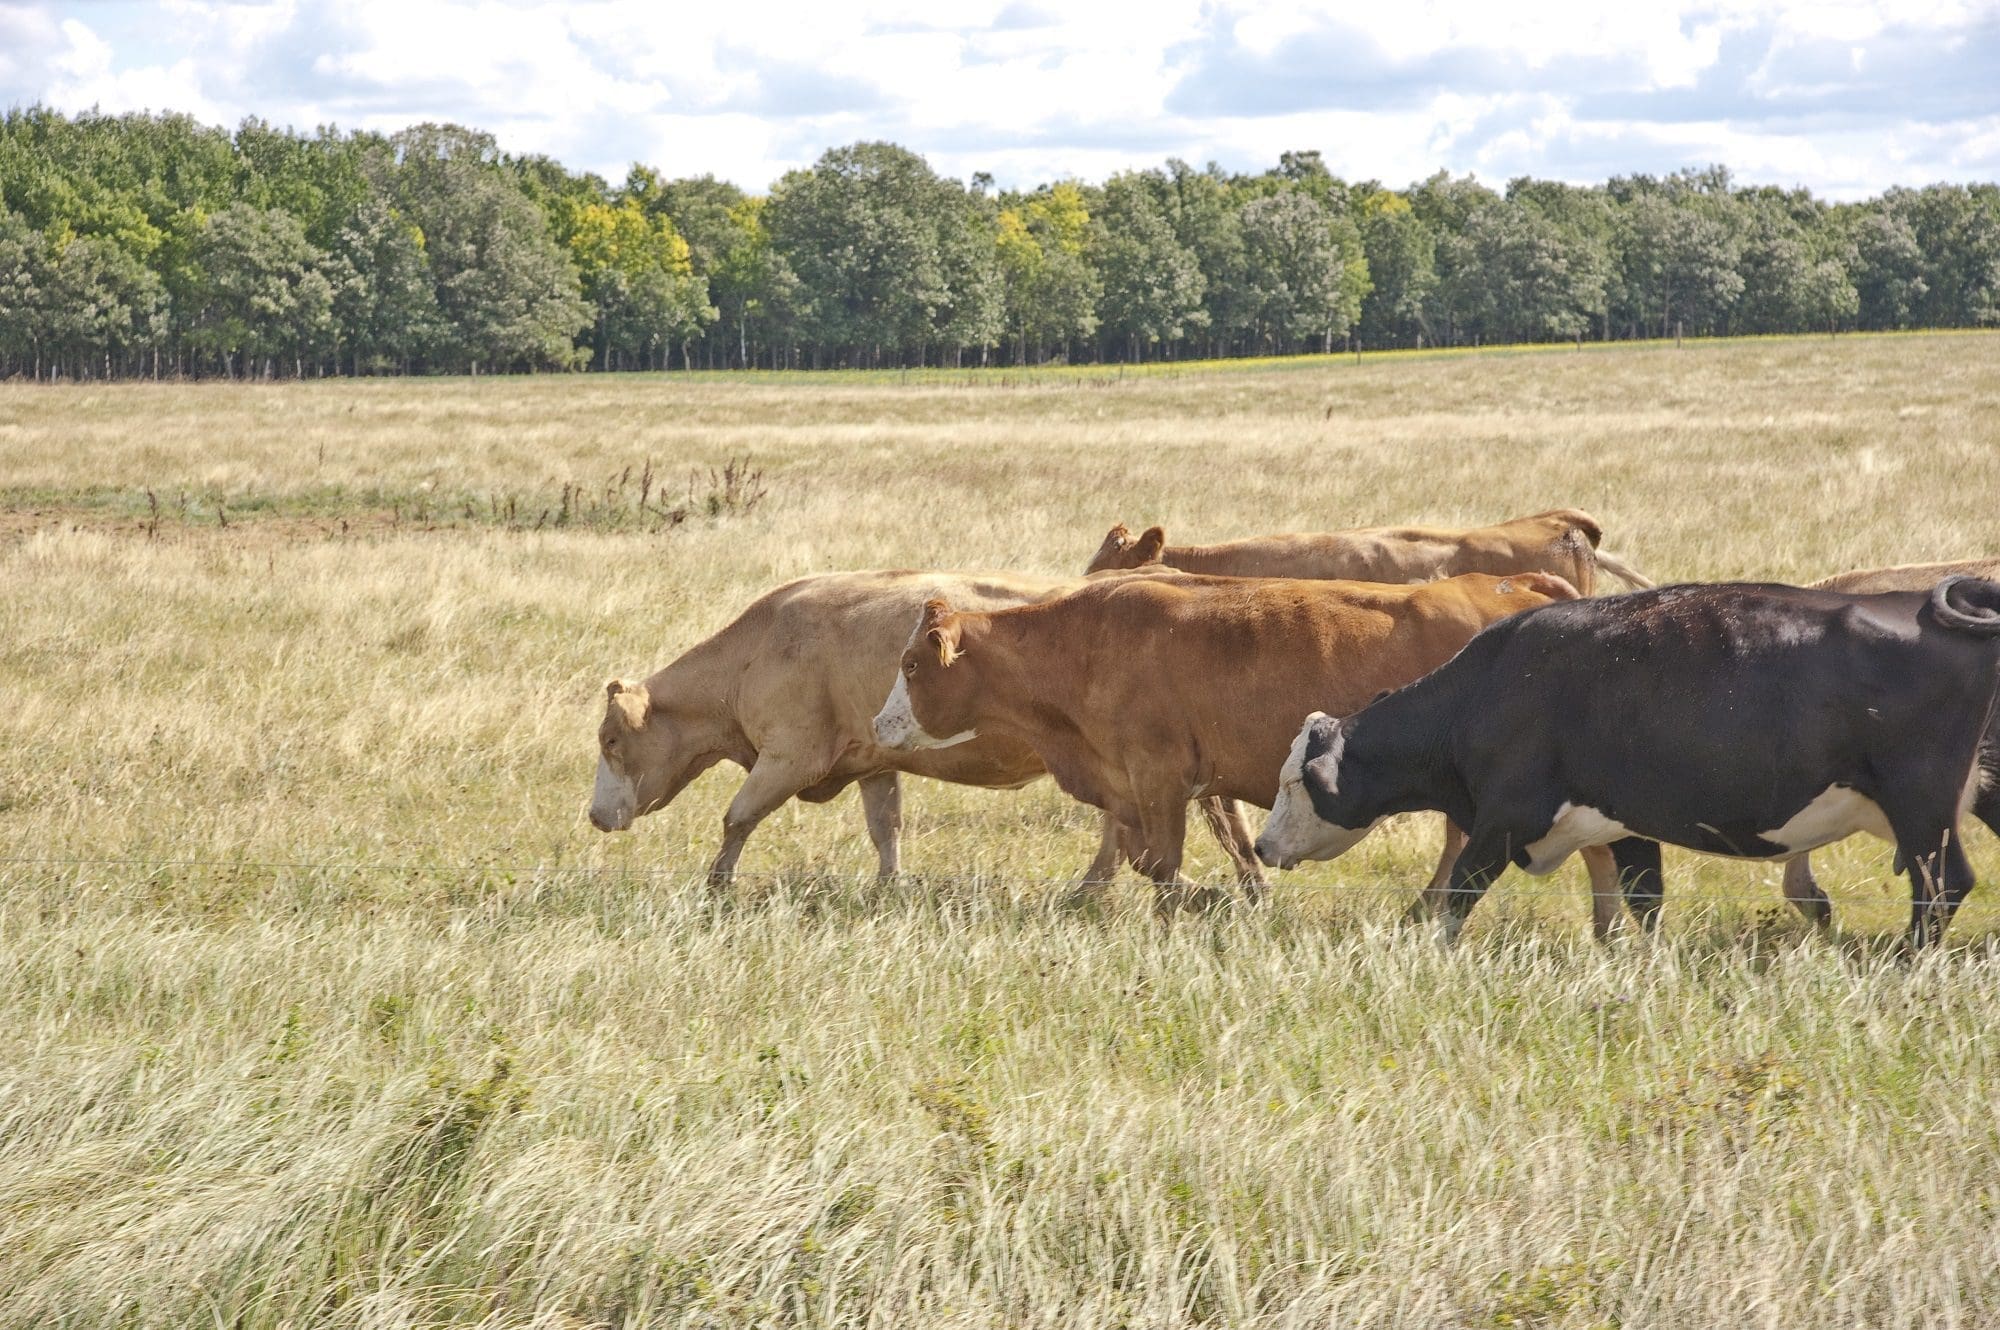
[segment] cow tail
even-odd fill
[[[1653,589],[1657,584],[1639,573],[1623,560],[1600,548],[1595,551],[1595,559],[1598,567],[1635,589]]]
[[[1950,629],[1982,637],[2000,637],[2000,583],[1965,575],[1955,575],[1940,581],[1930,593],[1930,605],[1937,622]]]

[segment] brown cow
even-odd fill
[[[670,802],[692,780],[722,760],[733,761],[750,772],[725,813],[723,842],[710,871],[712,883],[728,881],[751,831],[792,796],[816,803],[830,800],[851,783],[859,785],[866,822],[884,878],[899,871],[900,772],[988,788],[1017,788],[1044,774],[1039,758],[1022,742],[999,737],[936,752],[890,751],[874,744],[870,721],[890,688],[912,622],[928,599],[941,595],[980,610],[1023,605],[1084,584],[1077,580],[1000,574],[882,571],[823,574],[789,582],[760,597],[730,624],[642,682],[611,681],[599,737],[600,757],[589,817],[600,830],[619,831]],[[1262,884],[1242,810],[1213,799],[1202,810],[1246,883]],[[1114,831],[1109,825],[1085,881],[1109,880],[1119,863]]]
[[[1594,518],[1578,510],[1565,508],[1480,528],[1383,527],[1330,532],[1273,535],[1200,546],[1166,546],[1163,528],[1155,525],[1135,538],[1122,523],[1112,527],[1085,573],[1163,565],[1187,572],[1225,576],[1342,579],[1387,583],[1409,583],[1473,572],[1496,574],[1537,571],[1558,575],[1587,596],[1593,592],[1599,568],[1639,589],[1655,585],[1619,559],[1599,549],[1603,531]]]
[[[1945,578],[1959,574],[2000,581],[2000,558],[1904,565],[1840,573],[1811,584],[1815,588],[1855,594],[1929,590]],[[1800,854],[1786,861],[1783,878],[1783,895],[1808,919],[1823,926],[1832,924],[1832,904],[1812,873],[1809,854]],[[1996,831],[2000,833],[2000,732],[2000,713],[1989,720],[1986,746],[1982,748],[1980,788],[1971,810]]]
[[[925,605],[905,648],[896,687],[873,722],[876,742],[896,750],[951,753],[961,744],[1006,739],[1030,744],[1063,790],[1118,820],[1134,866],[1154,880],[1162,913],[1184,903],[1208,903],[1181,875],[1187,801],[1216,796],[1271,807],[1279,773],[1302,719],[1317,708],[1343,714],[1361,709],[1380,692],[1411,682],[1446,661],[1484,625],[1523,609],[1578,596],[1571,584],[1550,574],[1526,573],[1502,579],[1480,573],[1405,587],[1343,581],[1203,577],[1109,579],[1030,606],[980,613],[939,598]]]

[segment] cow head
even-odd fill
[[[1304,723],[1280,772],[1277,799],[1254,848],[1261,861],[1275,868],[1291,868],[1304,861],[1337,858],[1363,839],[1378,819],[1357,810],[1349,814],[1340,793],[1346,744],[1344,722],[1316,711]]]
[[[606,686],[606,712],[598,732],[600,755],[588,818],[601,831],[626,831],[637,817],[654,811],[674,798],[692,779],[721,758],[702,741],[696,726],[677,724],[643,683],[612,679]]]
[[[1086,575],[1108,570],[1128,570],[1159,562],[1164,546],[1164,532],[1161,526],[1153,526],[1135,538],[1123,523],[1113,526],[1085,570]]]
[[[902,657],[893,689],[875,718],[873,728],[877,743],[891,749],[942,748],[966,741],[977,735],[971,718],[978,685],[972,671],[962,664],[963,618],[943,599],[928,600]]]

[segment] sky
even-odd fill
[[[1403,186],[1441,169],[1498,184],[1521,174],[1590,184],[1613,175],[1725,164],[1744,182],[1803,185],[1836,200],[1937,181],[2000,180],[2000,0],[1837,0],[1808,4],[1737,0],[1631,0],[1595,5],[1498,0],[1394,0],[1366,5],[1216,0],[858,0],[705,0],[704,4],[518,0],[282,0],[43,3],[0,0],[0,105],[184,112],[226,126],[252,115],[282,126],[391,130],[429,119],[485,128],[510,152],[545,154],[618,183],[635,160],[674,176],[711,173],[757,191],[839,143],[885,138],[916,150],[950,177],[988,171],[1003,187],[1105,175],[1174,158],[1261,171],[1288,149],[1319,149],[1336,175]]]

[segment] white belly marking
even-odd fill
[[[1806,851],[1844,838],[1857,831],[1865,831],[1884,840],[1893,841],[1894,837],[1882,809],[1875,802],[1851,788],[1832,784],[1780,827],[1758,833],[1762,838],[1794,853]]]
[[[1583,848],[1607,844],[1630,834],[1625,826],[1592,807],[1576,805],[1566,802],[1561,805],[1545,836],[1525,846],[1528,859],[1525,871],[1534,875],[1544,875],[1553,871],[1571,854]]]

